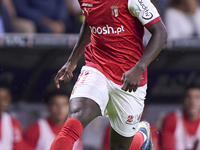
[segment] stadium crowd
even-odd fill
[[[83,15],[81,14],[81,10],[79,6],[78,1],[62,0],[50,0],[46,1],[34,0],[0,0],[0,33],[10,33],[14,32],[25,33],[78,33],[82,22],[84,19]],[[168,30],[168,38],[171,39],[190,38],[199,36],[200,32],[199,26],[200,22],[198,18],[200,18],[200,9],[198,0],[162,0],[158,1],[156,0],[152,0],[153,4],[157,6],[160,13]]]
[[[78,1],[66,0],[48,0],[44,1],[40,0],[0,0],[0,34],[5,33],[53,33],[57,34],[72,33],[78,33],[84,18],[78,5]],[[5,150],[48,150],[54,138],[59,132],[67,117],[69,104],[69,91],[61,90],[54,90],[46,92],[45,103],[49,116],[44,119],[40,118],[37,122],[30,124],[23,130],[21,123],[10,114],[6,112],[7,108],[13,99],[8,86],[2,84],[0,87],[0,149]],[[166,114],[160,125],[152,124],[151,127],[152,138],[154,146],[154,150],[184,150],[188,149],[195,150],[200,150],[200,87],[195,85],[191,85],[182,93],[183,97],[181,103],[182,109]],[[198,0],[161,0],[159,1],[153,0],[153,2],[158,8],[166,25],[168,32],[168,39],[173,40],[187,38],[196,38],[200,36],[200,9]],[[97,118],[87,127],[82,136],[77,142],[73,150],[109,150],[109,134],[110,126],[108,120],[104,118],[103,122]],[[101,138],[97,143],[92,142],[96,137]],[[93,134],[97,134],[88,139],[83,137]],[[143,118],[145,121],[145,114],[143,114]]]
[[[81,25],[82,19],[81,11],[78,5],[78,2],[74,2],[67,0],[50,0],[46,1],[34,0],[2,0],[0,1],[1,5],[0,7],[1,13],[0,21],[1,23],[0,28],[1,33],[4,32],[8,32],[31,33],[55,33],[59,34],[64,33],[75,33],[79,31]]]

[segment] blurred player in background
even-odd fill
[[[23,139],[22,132],[22,128],[20,122],[9,114],[5,112],[10,103],[12,99],[12,97],[8,86],[4,84],[0,84],[0,150],[25,150],[25,145]]]
[[[49,150],[51,145],[51,144],[56,136],[60,131],[67,117],[69,109],[69,95],[65,90],[56,89],[49,92],[46,97],[45,100],[47,103],[47,107],[49,111],[49,117],[45,119],[41,119],[37,121],[37,122],[30,125],[28,127],[25,133],[24,138],[26,142],[29,146],[30,147],[26,149],[35,150]],[[75,145],[73,150],[82,150],[83,148],[81,140],[78,140]]]
[[[199,28],[200,20],[200,8],[198,2],[198,0],[169,0],[169,6],[166,10],[165,15],[165,21],[168,32],[168,38],[171,39],[192,38],[200,36],[200,26]]]
[[[161,144],[162,142],[162,150],[199,150],[200,148],[200,86],[190,85],[186,90],[184,94],[183,104],[183,108],[182,110],[178,110],[167,115],[163,122],[162,131]]]
[[[78,0],[86,19],[83,24],[78,41],[70,57],[64,66],[59,71],[55,79],[56,86],[59,88],[59,80],[66,82],[70,81],[73,76],[72,72],[76,67],[78,61],[85,51],[85,55],[86,65],[82,68],[81,73],[72,93],[70,100],[69,118],[66,122],[61,131],[52,144],[51,150],[71,150],[75,141],[79,138],[84,128],[95,118],[102,115],[108,115],[111,123],[110,138],[110,150],[128,150],[131,144],[132,140],[135,141],[133,146],[135,150],[144,149],[150,149],[151,145],[149,124],[145,122],[139,123],[143,109],[147,86],[147,67],[156,57],[160,52],[166,40],[167,36],[166,30],[156,9],[150,0],[102,0],[98,1]],[[144,26],[149,30],[152,36],[148,44],[145,49],[143,44]]]

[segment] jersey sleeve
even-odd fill
[[[25,143],[23,137],[23,133],[21,123],[16,119],[12,117],[13,132],[13,140],[14,138],[13,145],[13,150],[24,150],[25,148],[24,149]]]
[[[152,4],[150,0],[128,0],[128,8],[131,15],[138,18],[143,25],[147,28],[161,20],[160,16],[157,10],[153,4]]]
[[[34,149],[36,148],[40,133],[39,135],[39,127],[38,123],[34,123],[30,125],[29,125],[27,129],[24,134],[24,139],[25,141],[29,147],[29,149]]]
[[[162,150],[174,150],[175,148],[175,139],[174,135],[176,126],[177,118],[176,120],[176,115],[175,113],[171,113],[167,115],[164,120],[162,126],[161,147]]]

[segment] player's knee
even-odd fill
[[[76,118],[77,119],[82,123],[83,127],[87,126],[88,123],[89,125],[90,120],[89,116],[84,108],[85,107],[73,106],[72,107],[69,112],[68,118]]]
[[[71,106],[71,107],[69,111],[68,118],[75,118],[81,121],[80,118],[81,120],[81,116],[83,116],[83,111],[81,107],[82,106]]]
[[[75,118],[78,119],[82,124],[84,128],[86,123],[86,122],[82,113],[82,111],[77,109],[78,110],[71,110],[69,113],[68,118]]]
[[[72,99],[70,103],[70,108],[68,118],[73,118],[71,117],[78,119],[82,124],[84,128],[87,124],[88,124],[95,118],[100,115],[101,115],[100,107],[92,100],[85,98],[79,98],[75,99]]]

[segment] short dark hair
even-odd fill
[[[52,97],[57,96],[64,96],[69,97],[70,95],[68,91],[68,90],[63,89],[59,89],[55,88],[56,89],[52,89],[46,92],[44,99],[44,101],[46,104],[50,104],[51,100]]]
[[[170,0],[168,4],[169,7],[175,7],[179,6],[182,2],[182,0]]]
[[[188,90],[193,89],[199,89],[200,91],[200,85],[197,83],[192,83],[188,85],[187,85],[184,90],[183,98],[185,98],[188,91]]]
[[[10,93],[10,85],[4,82],[0,82],[0,89],[5,89],[9,91]]]
[[[185,91],[188,91],[190,89],[200,89],[200,85],[197,83],[193,83],[188,85],[187,85],[185,89]]]

